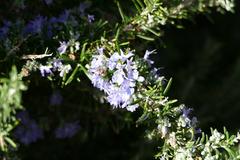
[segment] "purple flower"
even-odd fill
[[[191,120],[191,126],[196,127],[198,122],[197,118],[195,117],[194,116]]]
[[[151,74],[152,76],[151,77],[155,78],[153,79],[158,79],[160,77],[159,70],[160,69],[154,68],[151,70]]]
[[[57,19],[59,23],[64,23],[68,20],[70,13],[70,11],[69,10],[65,10],[59,17],[58,19]]]
[[[88,15],[88,22],[91,23],[95,20],[94,15]]]
[[[2,26],[4,27],[0,28],[0,37],[6,37],[7,34],[9,30],[9,27],[7,26]]]
[[[60,42],[60,47],[57,49],[60,54],[60,55],[66,52],[67,49],[69,44],[64,41],[62,42]]]
[[[195,134],[201,134],[202,132],[201,128],[197,128],[196,130],[195,128]]]
[[[21,120],[21,123],[26,125],[27,124],[28,124],[29,119],[29,115],[27,111],[22,111],[18,113],[17,113],[16,117],[20,120]]]
[[[54,105],[57,106],[61,105],[61,104],[63,100],[63,98],[60,92],[59,91],[55,91],[55,93],[54,91],[50,98],[50,105]]]
[[[192,108],[188,108],[184,107],[182,110],[183,117],[189,117],[189,115],[192,111],[193,109]]]
[[[36,121],[30,119],[28,113],[25,111],[21,112],[16,116],[20,119],[21,122],[21,125],[17,127],[15,131],[14,132],[14,136],[22,143],[26,145],[30,145],[28,144],[35,142],[39,139],[42,139],[43,137],[43,132],[41,128],[37,125]]]
[[[2,39],[6,37],[9,31],[9,27],[11,26],[11,22],[9,21],[4,21],[4,24],[2,28],[0,28],[0,39]]]
[[[51,24],[54,24],[58,22],[58,19],[55,17],[51,17],[49,20],[50,25]]]
[[[42,77],[44,77],[50,74],[53,74],[51,70],[52,68],[52,66],[40,66],[39,70],[40,70]]]
[[[185,107],[182,109],[182,116],[181,114],[180,118],[184,127],[187,126],[187,127],[191,127],[195,128],[197,124],[197,122],[198,122],[196,117],[191,118],[190,116],[190,112],[191,113],[193,109]]]
[[[45,23],[47,19],[48,18],[38,15],[40,16],[38,16],[33,20],[29,22],[26,26],[24,30],[24,33],[30,33],[32,34],[41,33]]]
[[[74,137],[73,136],[79,131],[80,127],[79,122],[75,122],[71,123],[66,123],[62,126],[56,129],[55,132],[55,137],[61,139]]]
[[[53,34],[53,27],[49,24],[48,23],[47,30],[47,36],[48,38],[52,38]]]
[[[47,5],[51,5],[53,1],[54,0],[43,0]]]

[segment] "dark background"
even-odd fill
[[[240,126],[240,100],[240,34],[239,3],[238,3],[234,14],[230,13],[223,15],[213,12],[209,17],[202,15],[197,16],[192,23],[186,22],[185,28],[181,30],[173,28],[168,28],[163,39],[164,43],[166,44],[166,48],[160,49],[159,61],[160,65],[164,67],[163,71],[167,77],[173,76],[173,84],[170,97],[175,97],[180,100],[181,103],[185,103],[189,107],[194,108],[194,113],[198,118],[200,122],[200,126],[206,131],[210,127],[215,127],[220,129],[224,126],[233,131],[239,130]]]

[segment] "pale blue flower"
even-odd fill
[[[51,72],[52,66],[40,66],[39,70],[40,70],[42,77],[44,77],[50,74],[52,74],[52,70]]]
[[[130,51],[126,54],[121,50],[120,49],[121,61],[124,62],[135,54],[132,53],[132,51]]]
[[[130,92],[126,89],[117,87],[115,86],[111,86],[109,91],[107,99],[109,103],[115,107],[115,108],[119,107],[121,108],[125,108],[129,102],[129,101],[131,97],[131,92]]]
[[[151,65],[155,62],[151,60],[150,61],[149,56],[154,53],[155,53],[155,50],[150,51],[146,50],[145,54],[143,59],[150,65]]]
[[[122,83],[125,85],[123,85],[120,87],[119,87],[112,85],[109,87],[107,100],[108,100],[109,103],[115,107],[117,107],[124,108],[130,104],[132,100],[132,96],[134,92],[134,88],[131,88],[125,80],[126,83]]]
[[[103,48],[97,48],[97,55],[94,55],[89,67],[89,72],[93,85],[106,93],[106,98],[109,103],[115,108],[125,108],[130,111],[134,111],[139,106],[136,104],[132,106],[134,99],[133,99],[135,91],[134,87],[135,87],[137,81],[143,81],[144,78],[139,75],[136,64],[132,60],[133,53],[129,50],[126,54],[120,49],[120,53],[114,52],[109,58],[105,56],[103,52]]]
[[[118,52],[116,52],[109,58],[108,63],[108,68],[111,70],[115,69],[119,60],[121,59],[121,57]]]
[[[139,76],[139,72],[135,69],[128,69],[128,78],[134,81],[135,80],[137,80]]]
[[[140,76],[136,66],[132,61],[128,60],[127,61],[126,67],[127,73],[127,78],[132,81],[137,81],[142,82],[144,81],[144,77]]]
[[[110,84],[108,81],[104,80],[101,76],[97,75],[92,75],[91,80],[94,86],[100,89],[101,90],[105,91],[106,93],[108,91]]]
[[[113,75],[112,78],[112,82],[117,84],[120,85],[122,84],[125,78],[125,74],[123,70],[116,70]]]
[[[59,59],[54,59],[52,63],[53,65],[53,71],[56,71],[63,67],[62,61]]]
[[[67,43],[64,41],[62,42],[60,42],[60,47],[57,49],[60,54],[60,55],[65,53],[69,45],[69,43]]]

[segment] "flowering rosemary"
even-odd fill
[[[120,50],[120,52],[115,52],[108,58],[104,53],[104,48],[97,48],[97,54],[93,56],[93,58],[88,67],[89,74],[93,85],[106,93],[106,98],[109,103],[115,108],[125,108],[129,111],[133,112],[138,108],[138,104],[134,104],[135,92],[135,87],[137,82],[143,82],[144,78],[139,75],[138,66],[133,60],[134,55],[132,51],[125,51]]]

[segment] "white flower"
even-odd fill
[[[192,153],[190,149],[180,148],[178,150],[177,148],[176,154],[174,159],[177,160],[194,160],[192,156]]]
[[[60,75],[59,73],[60,77],[62,77],[66,74],[70,72],[69,71],[72,69],[70,64],[66,65],[64,65],[59,69],[60,71]]]
[[[147,24],[150,24],[154,22],[153,17],[153,15],[148,14],[148,19]]]
[[[209,141],[214,143],[217,144],[225,137],[224,135],[220,133],[215,129],[212,134],[209,138]]]
[[[167,118],[164,119],[159,122],[159,123],[157,128],[161,134],[161,137],[164,138],[168,133],[169,129],[168,129],[171,125],[171,124]]]
[[[134,105],[130,105],[126,107],[127,110],[131,112],[134,112],[136,109],[137,108],[140,106],[137,104]]]
[[[79,42],[75,42],[75,49],[77,52],[80,48],[80,43]]]
[[[176,134],[177,133],[173,132],[171,133],[170,133],[168,138],[167,141],[174,149],[177,145]]]

